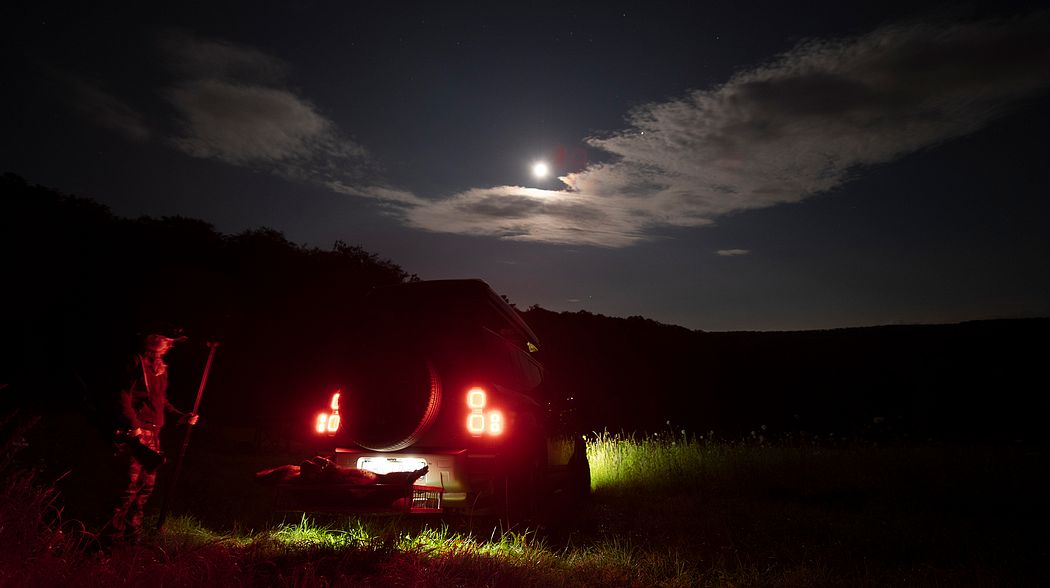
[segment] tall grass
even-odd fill
[[[768,442],[758,436],[730,442],[669,431],[658,436],[595,434],[587,443],[594,495],[561,529],[475,534],[443,523],[424,525],[414,518],[330,519],[324,524],[305,516],[255,532],[215,533],[191,516],[175,516],[142,546],[99,552],[89,529],[63,518],[55,490],[28,472],[0,468],[0,586],[152,586],[162,577],[166,585],[387,586],[770,586],[995,585],[1000,584],[1047,585],[1046,542],[1039,543],[1046,516],[1046,452],[1040,449],[831,447]]]
[[[694,435],[668,427],[666,431],[647,435],[603,432],[592,435],[587,442],[587,452],[590,465],[592,490],[600,495],[613,495],[629,494],[640,490],[667,493],[689,492],[740,483],[756,475],[793,471],[807,472],[835,455],[847,455],[850,451],[830,446],[803,445],[796,443],[772,443],[757,430],[747,437],[731,441],[716,438],[713,430],[705,435]]]
[[[692,483],[698,480],[705,468],[719,458],[719,452],[712,447],[705,448],[695,438],[691,440],[684,431],[679,433],[669,431],[662,435],[613,435],[606,431],[588,440],[587,451],[591,472],[591,483],[593,491],[627,491],[637,487],[658,488],[673,484]]]
[[[639,544],[660,545],[658,561],[666,571],[655,578],[691,578],[696,584],[779,585],[1050,585],[1050,573],[1040,562],[1050,551],[1050,541],[1044,539],[1050,515],[1044,496],[1050,494],[1050,451],[1040,446],[881,446],[841,440],[771,442],[758,431],[743,439],[729,441],[668,430],[662,434],[636,435],[595,434],[587,443],[596,505],[612,512],[602,522],[605,545],[619,537],[639,537]],[[636,546],[626,552],[637,557],[642,550]]]

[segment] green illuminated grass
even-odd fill
[[[684,433],[642,436],[627,436],[611,435],[605,432],[588,441],[588,458],[591,470],[592,490],[600,492],[607,491],[624,491],[640,488],[657,488],[686,481],[695,481],[706,468],[721,458],[721,453],[713,446],[704,448],[697,441],[690,441]]]
[[[0,586],[43,585],[151,585],[160,577],[169,585],[384,586],[717,586],[1050,585],[1044,565],[1047,481],[1046,449],[1028,447],[890,447],[771,443],[757,435],[733,443],[671,431],[655,436],[594,435],[588,442],[594,494],[588,503],[549,529],[502,533],[456,521],[385,518],[317,520],[303,516],[262,530],[216,532],[192,516],[176,516],[144,545],[97,554],[92,534],[74,521],[63,521],[52,490],[23,475],[4,475],[0,497]]]

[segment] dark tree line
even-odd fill
[[[975,441],[1047,440],[1050,379],[1046,369],[1050,319],[987,320],[948,325],[911,325],[794,332],[701,332],[662,324],[638,317],[619,319],[587,312],[557,313],[533,307],[523,314],[541,339],[544,364],[549,368],[552,382],[577,399],[585,428],[592,429],[666,431],[669,426],[699,434],[713,429],[719,437],[746,438],[753,431],[770,439],[799,434],[924,442],[928,440]]]
[[[125,219],[116,217],[104,206],[87,199],[60,194],[7,173],[0,181],[0,241],[3,299],[0,383],[7,384],[5,400],[31,401],[38,409],[105,411],[104,400],[116,384],[112,381],[136,344],[137,333],[157,322],[183,327],[190,339],[171,353],[173,396],[185,407],[191,405],[206,354],[205,341],[221,342],[202,411],[212,424],[283,428],[282,420],[304,420],[323,394],[327,375],[314,371],[330,340],[351,329],[357,299],[371,287],[416,279],[398,266],[358,247],[339,242],[329,251],[290,243],[279,231],[263,228],[225,236],[203,221],[179,217]]]
[[[191,339],[171,354],[173,396],[184,406],[191,404],[210,339],[221,343],[203,410],[206,423],[285,439],[307,435],[311,415],[330,391],[331,376],[324,370],[339,363],[335,343],[353,336],[359,299],[371,287],[416,279],[394,263],[342,242],[327,250],[298,246],[270,228],[223,236],[206,222],[182,217],[123,219],[91,200],[61,194],[9,174],[0,179],[0,252],[4,304],[0,343],[0,399],[27,401],[47,410],[96,410],[144,324],[159,320],[183,326]],[[582,426],[590,430],[665,430],[669,427],[736,437],[754,430],[769,437],[797,432],[917,439],[1041,439],[1046,438],[1048,330],[1050,319],[986,321],[936,326],[895,326],[823,331],[709,333],[661,324],[641,317],[618,319],[585,312],[557,313],[534,307],[522,313],[541,338],[540,357],[559,393],[573,397]]]

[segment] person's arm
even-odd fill
[[[182,424],[195,425],[200,417],[196,414],[191,412],[185,412],[180,410],[176,407],[165,397],[165,409],[179,417],[178,424]]]
[[[126,375],[118,393],[118,407],[121,419],[121,424],[125,429],[132,430],[140,429],[141,423],[132,405],[132,392],[141,370],[141,366],[137,358],[128,369]]]
[[[182,411],[176,407],[166,398],[164,400],[164,409],[173,414],[179,417],[185,416],[186,412]]]
[[[130,430],[139,429],[141,425],[136,414],[132,407],[132,391],[128,388],[120,390],[118,400],[123,428]]]

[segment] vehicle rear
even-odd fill
[[[439,495],[438,510],[473,513],[505,512],[509,507],[528,512],[552,490],[550,471],[566,470],[571,460],[586,465],[581,443],[566,435],[559,438],[548,426],[550,403],[544,388],[543,370],[532,354],[539,348],[536,336],[509,305],[480,280],[450,280],[402,285],[374,290],[365,302],[361,322],[354,330],[339,369],[338,385],[317,417],[315,428],[337,466],[382,474],[427,470],[415,483],[417,489],[416,504],[427,513],[436,505],[428,496]]]

